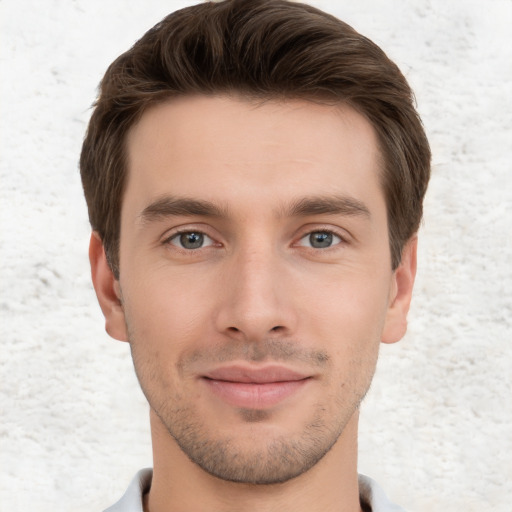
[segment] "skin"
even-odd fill
[[[380,343],[397,342],[404,334],[416,267],[416,237],[405,246],[400,266],[394,272],[391,266],[385,200],[379,181],[380,157],[375,132],[367,120],[347,105],[329,106],[303,101],[253,103],[233,96],[179,98],[148,110],[127,137],[129,175],[121,211],[120,278],[117,282],[108,266],[99,236],[91,236],[90,256],[93,280],[110,336],[130,343],[136,371],[150,407],[155,475],[144,508],[153,512],[177,510],[246,511],[359,511],[357,476],[357,411],[373,377]],[[206,375],[227,365],[250,370],[276,367],[300,374],[302,383],[276,402],[261,400],[257,390],[242,405],[225,399]]]

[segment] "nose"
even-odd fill
[[[288,278],[286,263],[278,254],[269,250],[255,250],[241,252],[233,257],[226,265],[221,286],[219,306],[216,317],[217,329],[225,335],[237,340],[256,342],[276,337],[288,337],[294,333],[297,323],[297,313],[294,307],[293,288],[292,280]]]

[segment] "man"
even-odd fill
[[[416,267],[416,239],[430,167],[430,150],[407,83],[397,68],[377,46],[340,21],[309,6],[278,0],[228,0],[183,9],[164,19],[108,68],[82,150],[81,171],[93,232],[90,249],[93,282],[111,337],[129,342],[138,379],[150,405],[154,468],[139,473],[122,499],[108,511],[374,511],[397,511],[374,481],[357,474],[357,412],[373,376],[380,342],[394,343],[404,336]]]

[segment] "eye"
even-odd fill
[[[301,238],[299,242],[299,246],[309,247],[317,249],[321,249],[328,248],[334,245],[336,245],[342,242],[342,238],[329,231],[314,231]]]
[[[183,249],[190,250],[199,249],[204,247],[213,245],[214,243],[212,239],[205,234],[201,232],[193,231],[184,232],[178,233],[174,235],[168,239],[168,243]]]

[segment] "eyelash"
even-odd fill
[[[202,229],[191,229],[187,228],[176,231],[162,241],[162,245],[173,245],[175,249],[187,255],[191,255],[201,249],[207,249],[215,246],[219,247],[223,244],[218,243]],[[325,252],[331,249],[335,249],[341,245],[347,245],[349,242],[346,235],[342,236],[339,232],[327,227],[325,228],[320,227],[303,233],[298,240],[292,245],[302,247],[308,250]],[[183,234],[194,234],[192,233],[206,237],[213,243],[208,245],[195,248],[187,248],[171,243]],[[314,247],[300,243],[301,242],[308,237],[310,237],[315,233],[319,234],[320,233],[329,235],[338,239],[338,241],[326,247]]]
[[[199,229],[181,229],[174,232],[169,236],[166,237],[162,242],[163,245],[173,245],[175,248],[188,254],[195,252],[195,249],[188,249],[171,243],[182,235],[187,234],[194,234],[201,235],[207,238],[213,242],[213,243],[205,247],[201,247],[197,249],[204,249],[215,245],[220,246],[220,244],[215,242],[216,241],[203,230]]]
[[[319,228],[312,230],[305,233],[299,238],[299,243],[295,244],[308,249],[317,251],[326,251],[330,249],[334,249],[338,246],[342,245],[346,245],[348,243],[347,239],[338,232],[328,228],[322,229],[323,228]],[[304,245],[300,243],[305,239],[315,234],[324,234],[329,235],[338,239],[338,241],[333,243],[327,247],[315,247]]]

